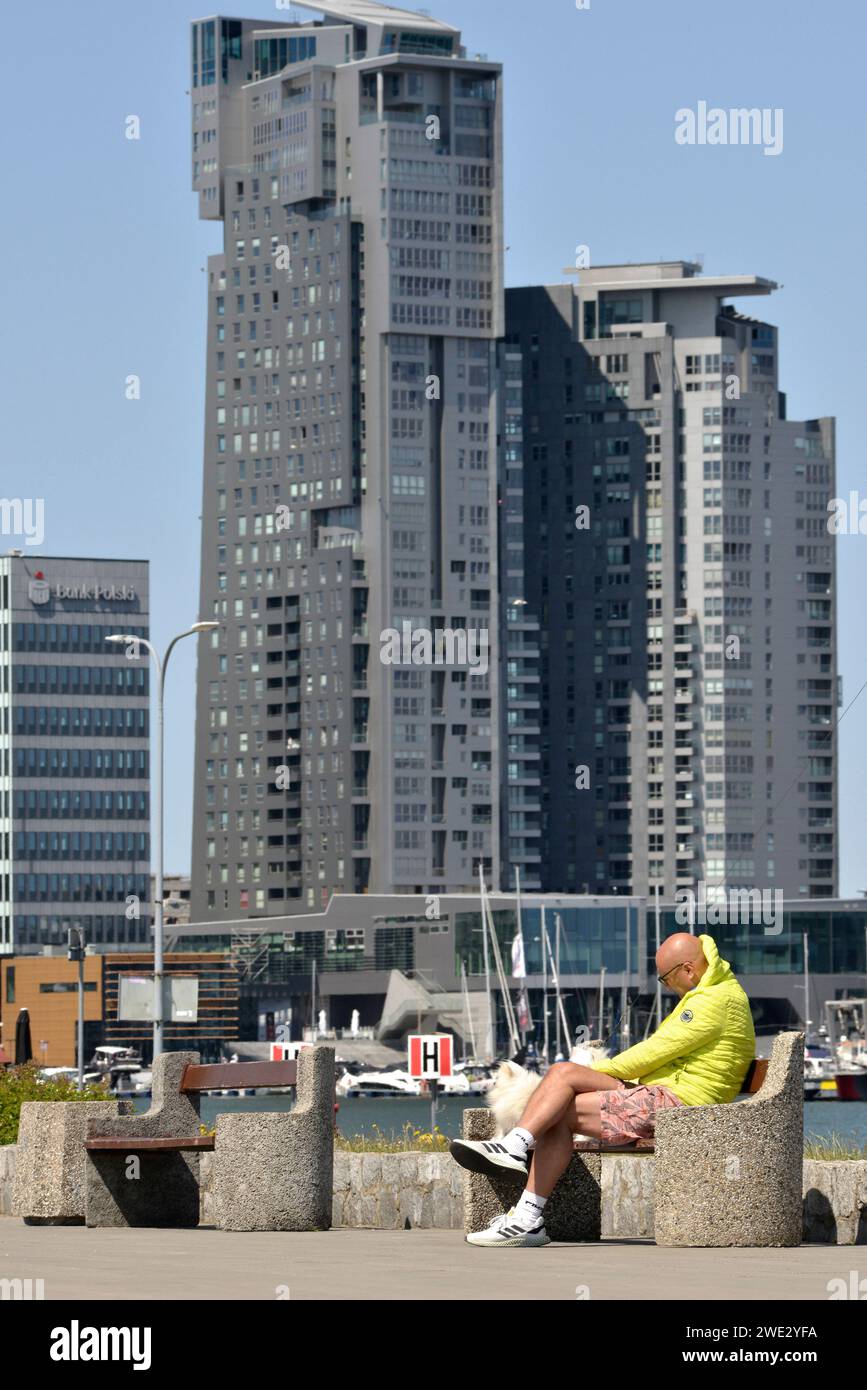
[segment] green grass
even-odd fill
[[[848,1160],[853,1161],[867,1161],[867,1144],[858,1148],[835,1132],[824,1138],[809,1135],[805,1136],[804,1153],[805,1159],[830,1161]]]
[[[336,1130],[335,1137],[335,1148],[339,1151],[380,1153],[401,1152],[448,1152],[448,1138],[436,1127],[433,1132],[418,1130],[407,1121],[400,1133],[391,1132],[387,1134],[376,1125],[372,1125],[373,1135],[344,1135]]]
[[[415,1128],[408,1122],[401,1131],[387,1133],[374,1125],[372,1135],[345,1135],[336,1130],[335,1147],[338,1151],[379,1153],[416,1152],[448,1152],[448,1138],[436,1128],[433,1133]],[[804,1159],[828,1161],[867,1161],[867,1144],[859,1148],[834,1133],[824,1138],[806,1135],[804,1146]],[[654,1155],[637,1151],[629,1156],[652,1159]]]

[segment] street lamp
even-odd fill
[[[164,693],[166,669],[174,646],[183,638],[215,630],[220,625],[216,622],[199,621],[171,640],[161,661],[155,648],[150,641],[139,636],[120,634],[108,635],[105,640],[114,643],[133,644],[137,657],[138,647],[145,646],[156,666],[158,674],[157,709],[157,746],[158,792],[156,804],[157,873],[154,931],[154,984],[153,1055],[154,1061],[163,1051],[164,1010],[163,1003],[163,886],[164,864],[163,823],[164,782]]]

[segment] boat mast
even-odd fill
[[[522,925],[522,910],[520,876],[520,868],[516,863],[515,868],[516,900],[517,916],[517,928],[521,943],[521,953],[522,959],[525,959],[524,952],[524,943]],[[526,1039],[526,1030],[522,1027],[520,1031],[520,1040],[522,1047]],[[526,982],[521,987],[526,993]],[[521,1017],[525,1017],[528,1010],[525,1010]]]
[[[548,971],[546,950],[547,934],[545,907],[542,903],[541,911],[542,958],[543,970],[543,1049],[546,1068],[549,1063],[549,1033],[548,1010]]]
[[[474,1059],[476,1055],[476,1043],[470,1006],[465,962],[461,960],[461,972],[462,990],[464,1001],[466,1029],[470,1036],[471,1050],[471,1055]],[[463,1041],[464,1062],[467,1060],[466,1043],[466,1032]]]
[[[561,1053],[561,1020],[562,1004],[559,986],[561,917],[558,912],[555,916],[555,942],[554,965],[554,975],[557,1005],[556,1022],[556,1046],[555,1056]],[[568,1040],[568,1029],[566,1029],[566,1035]]]
[[[660,914],[659,891],[659,884],[657,883],[655,887],[655,943],[656,951],[658,954],[660,947]],[[657,1028],[662,1024],[662,985],[657,974],[656,987],[656,1014]]]
[[[805,995],[804,1007],[805,1041],[809,1041],[809,1033],[811,1021],[809,1017],[810,1008],[809,997],[809,948],[808,935],[805,930],[802,935],[803,939],[804,973],[804,997]]]
[[[516,1022],[507,980],[504,969],[498,940],[496,934],[490,901],[485,889],[484,900],[487,911],[487,918],[490,936],[499,983],[502,993],[507,1026],[510,1038],[510,1045],[515,1051],[519,1045]]]
[[[485,1060],[488,1064],[493,1061],[494,1054],[493,1031],[493,1014],[491,992],[490,965],[489,958],[484,893],[483,864],[480,859],[479,866],[480,900],[482,924],[484,970],[485,980],[485,990],[487,1005],[487,1021],[485,1051]]]

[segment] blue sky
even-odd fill
[[[777,0],[728,0],[725,5],[697,5],[694,0],[595,0],[583,12],[570,0],[427,0],[430,12],[462,28],[467,48],[504,63],[507,285],[559,282],[579,243],[589,244],[594,263],[702,256],[707,273],[758,273],[783,286],[762,309],[781,329],[781,379],[790,418],[838,416],[838,494],[865,487],[863,449],[866,404],[862,334],[867,296],[861,262],[867,226],[863,151],[867,138],[863,92],[864,9],[854,4]],[[45,554],[127,556],[151,560],[152,629],[159,645],[197,616],[205,313],[204,260],[219,247],[220,225],[199,223],[189,184],[188,23],[209,11],[182,0],[93,0],[74,8],[52,1],[8,10],[4,20],[4,176],[7,212],[0,233],[6,275],[1,368],[6,394],[1,495],[46,498]],[[167,705],[167,871],[189,869],[194,703],[193,640],[175,649]],[[674,141],[675,112],[704,100],[711,106],[783,108],[784,147],[774,159],[755,147],[683,147]],[[841,724],[841,892],[867,890],[862,808],[867,770],[867,690]],[[867,587],[867,536],[839,539],[839,634],[845,703],[867,679],[862,589]],[[284,19],[286,10],[245,1],[225,14]],[[142,377],[141,401],[126,401],[123,380],[132,372]],[[141,140],[127,141],[123,126],[130,113],[141,118]]]

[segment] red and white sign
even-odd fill
[[[408,1042],[409,1072],[412,1077],[418,1079],[436,1079],[452,1076],[452,1037],[448,1035],[409,1035]]]
[[[313,1046],[313,1043],[297,1042],[271,1042],[270,1047],[270,1061],[289,1061],[296,1060],[300,1050]]]

